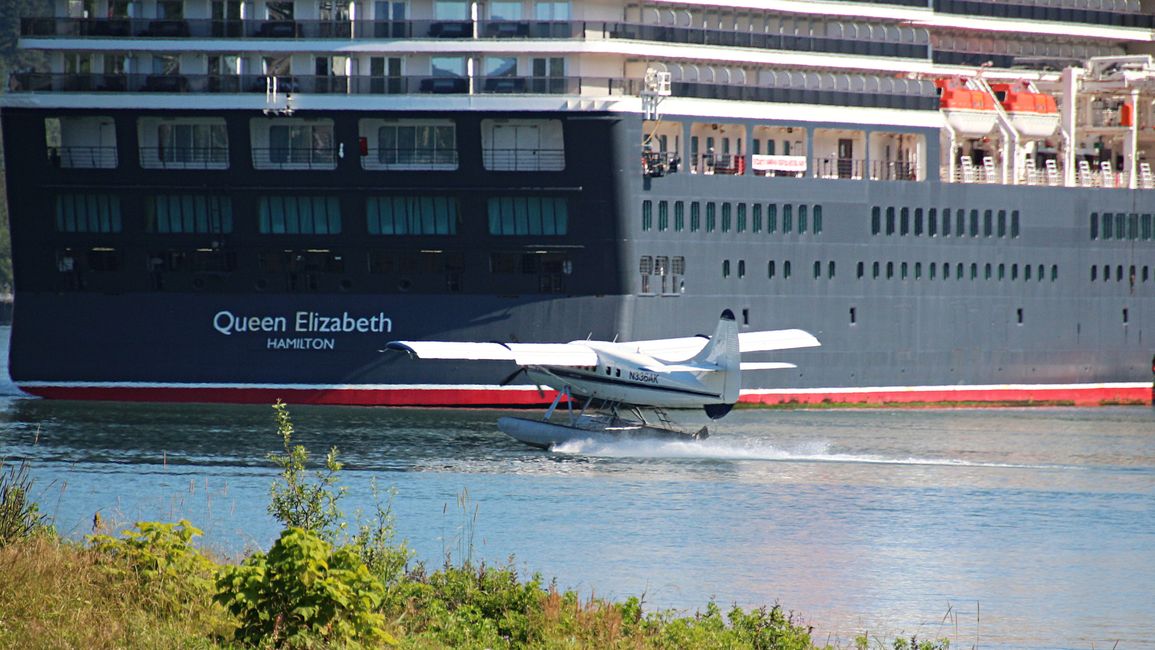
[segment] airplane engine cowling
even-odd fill
[[[733,404],[709,404],[704,406],[704,410],[708,417],[712,419],[720,419],[729,413],[733,409]]]

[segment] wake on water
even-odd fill
[[[805,443],[794,449],[784,449],[762,440],[722,440],[712,438],[700,441],[628,439],[610,441],[590,439],[571,440],[550,448],[553,452],[566,455],[613,458],[650,458],[706,460],[735,460],[900,465],[1011,468],[1038,468],[1042,466],[1007,463],[978,462],[946,458],[889,457],[867,454],[835,453],[828,442]]]

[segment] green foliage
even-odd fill
[[[392,489],[388,492],[384,503],[375,480],[372,485],[372,492],[375,498],[374,515],[370,522],[359,521],[357,532],[346,541],[346,545],[354,549],[369,569],[384,585],[391,586],[403,578],[405,569],[413,555],[405,542],[396,540],[395,523],[391,509]]]
[[[17,466],[9,466],[6,472],[3,463],[0,463],[0,547],[21,539],[26,538],[40,531],[49,529],[48,517],[40,512],[38,504],[29,497],[35,481],[29,477],[27,462],[22,462]]]
[[[105,565],[107,571],[116,575],[134,574],[145,589],[146,604],[157,610],[171,613],[178,612],[191,601],[207,600],[211,594],[212,580],[216,565],[192,545],[193,538],[202,535],[202,531],[194,527],[185,519],[177,523],[137,522],[134,530],[122,531],[123,537],[117,538],[106,535],[97,535],[90,537],[91,548],[113,561]]]
[[[419,570],[390,592],[391,605],[402,610],[408,627],[424,639],[452,647],[526,646],[542,640],[541,621],[545,595],[539,574],[523,583],[512,566],[494,568],[467,565],[446,567],[426,577]]]
[[[267,511],[287,528],[299,527],[335,542],[337,531],[343,529],[342,514],[337,504],[347,490],[337,485],[337,476],[343,465],[337,461],[337,448],[332,447],[326,457],[325,469],[314,472],[311,481],[306,468],[310,452],[302,445],[293,445],[292,438],[294,428],[286,405],[279,400],[273,405],[278,431],[283,443],[283,454],[271,453],[267,458],[281,469],[280,478],[270,488],[271,500]]]
[[[948,650],[949,646],[949,640],[945,639],[934,641],[927,640],[919,641],[917,636],[911,636],[909,640],[901,637],[895,639],[893,645],[894,650]]]
[[[331,545],[312,532],[295,527],[284,531],[267,555],[260,553],[254,554],[241,565],[224,568],[217,581],[217,600],[240,620],[235,637],[240,642],[261,647],[292,648],[323,646],[349,646],[396,641],[384,630],[384,619],[379,610],[385,590],[353,550],[347,547],[333,551]]]

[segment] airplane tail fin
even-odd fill
[[[715,331],[709,341],[695,357],[689,361],[690,364],[713,365],[718,368],[718,372],[710,374],[707,381],[714,382],[722,397],[722,403],[706,405],[705,410],[708,416],[715,420],[727,414],[738,399],[741,383],[741,363],[738,328],[733,312],[726,308],[722,313]]]

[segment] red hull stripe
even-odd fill
[[[33,395],[52,399],[159,402],[239,403],[269,404],[279,399],[288,403],[311,404],[385,406],[474,406],[520,407],[548,405],[556,392],[529,387],[467,386],[440,386],[336,385],[322,386],[292,385],[288,386],[228,384],[71,384],[51,382],[28,382],[19,384],[20,388]],[[1112,383],[1105,384],[915,387],[894,387],[754,390],[743,393],[739,402],[750,404],[825,404],[1012,403],[1063,403],[1085,406],[1118,403],[1147,403],[1153,399],[1152,385],[1140,383]]]

